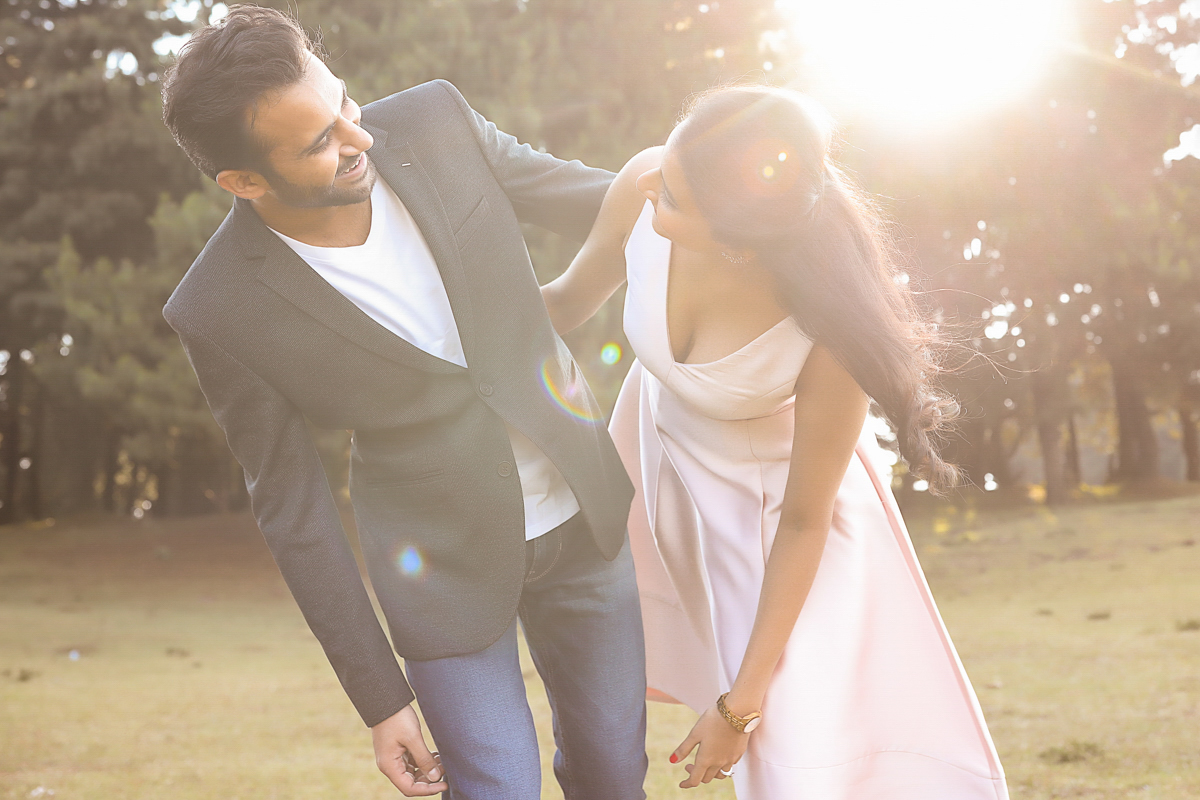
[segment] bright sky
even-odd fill
[[[792,20],[791,30],[803,47],[808,71],[815,79],[815,91],[831,106],[880,121],[919,129],[960,119],[1015,97],[1036,83],[1057,51],[1072,37],[1067,0],[777,0],[776,5]]]

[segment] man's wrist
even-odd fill
[[[374,728],[380,724],[394,717],[401,712],[410,707],[415,700],[415,698],[397,706],[389,713],[377,713],[368,718],[364,717],[364,722],[368,728]],[[368,721],[369,719],[375,721]]]

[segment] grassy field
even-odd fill
[[[0,528],[0,798],[231,800],[399,797],[374,769],[368,733],[357,720],[247,517],[231,515],[167,523],[100,521]],[[913,533],[940,607],[982,701],[1015,798],[1191,798],[1200,796],[1200,520],[1200,497],[1153,502],[1086,505],[1055,513],[1035,508],[987,513],[943,507],[921,514]],[[726,784],[689,793],[673,788],[683,775],[665,759],[693,721],[685,709],[651,705],[649,797],[727,798],[734,796]],[[527,666],[531,703],[548,743],[548,707],[535,673]],[[544,757],[544,798],[561,797],[549,771],[549,751]]]

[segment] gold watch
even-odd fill
[[[762,714],[757,711],[751,713],[744,717],[737,716],[730,711],[725,702],[728,692],[719,697],[717,701],[717,708],[727,721],[740,733],[749,734],[758,727],[762,720]]]

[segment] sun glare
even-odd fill
[[[833,107],[884,121],[919,127],[969,116],[1010,99],[1035,83],[1066,39],[1068,17],[1065,0],[861,0],[843,3],[825,0],[777,0],[777,6],[791,19],[791,30],[799,42],[811,88]]]

